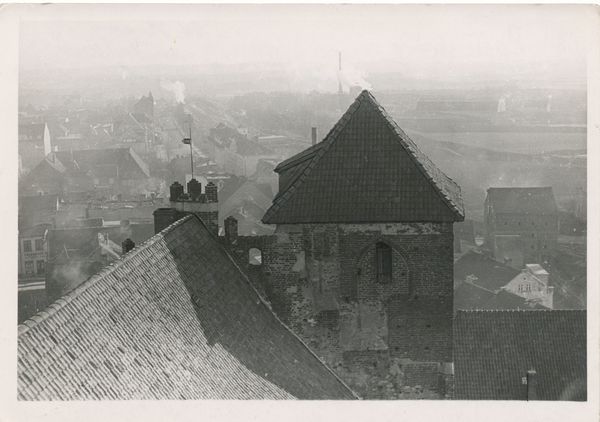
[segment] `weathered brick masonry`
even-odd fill
[[[452,253],[453,233],[451,223],[411,223],[407,224],[335,224],[279,225],[274,236],[225,238],[221,241],[239,266],[259,288],[277,315],[303,339],[329,366],[333,368],[364,398],[442,398],[445,392],[445,383],[440,383],[439,365],[452,360]],[[387,284],[377,284],[375,246],[380,241],[392,247],[392,281]],[[260,248],[262,253],[262,266],[249,265],[248,252],[250,248]]]

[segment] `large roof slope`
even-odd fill
[[[188,216],[172,225],[97,274],[45,310],[19,327],[18,346],[18,396],[20,400],[84,399],[352,399],[357,397],[298,338],[277,319],[197,216]]]
[[[121,179],[131,179],[150,178],[149,166],[130,148],[113,148],[109,149],[81,150],[71,151],[61,151],[53,153],[60,162],[72,169],[74,161],[79,168],[88,171],[99,166],[110,166],[117,165]]]
[[[488,203],[492,206],[495,213],[539,214],[550,215],[557,215],[558,212],[552,187],[531,187],[527,188],[490,188],[487,190],[488,198]]]
[[[535,370],[537,374],[537,396],[539,400],[586,400],[587,365],[586,342],[586,311],[564,310],[526,310],[522,311],[457,311],[454,324],[455,398],[470,400],[527,400],[527,386],[521,382],[529,370]]]
[[[478,278],[472,282],[482,288],[495,292],[499,291],[502,287],[506,286],[509,282],[521,273],[521,270],[506,265],[480,252],[472,251],[468,251],[457,260],[454,264],[454,278],[464,282],[467,276],[473,275]]]
[[[295,223],[393,222],[410,221],[460,221],[464,219],[464,209],[458,185],[441,172],[417,147],[414,143],[399,127],[368,91],[363,91],[322,142],[281,163],[276,169],[280,179],[280,190],[272,205],[263,218],[263,222],[272,224]]]

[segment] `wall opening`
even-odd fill
[[[251,248],[248,253],[248,258],[250,266],[251,265],[259,266],[262,265],[262,254],[260,249],[255,248]]]

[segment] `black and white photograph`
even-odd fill
[[[6,151],[0,176],[10,210],[4,219],[6,281],[2,387],[9,404],[0,420],[151,420],[160,412],[167,418],[267,420],[323,418],[318,409],[345,419],[504,420],[515,418],[530,421],[595,420],[598,416],[598,234],[597,158],[599,131],[600,20],[597,5],[553,4],[177,4],[7,4],[0,11],[5,58],[0,60]],[[111,414],[85,413],[82,407],[101,402]],[[310,411],[304,417],[290,400],[302,400]],[[115,409],[139,409],[140,416]]]

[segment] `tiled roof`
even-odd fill
[[[399,127],[368,91],[363,91],[340,120],[322,141],[280,164],[276,169],[280,176],[280,190],[272,205],[263,218],[263,222],[272,224],[297,223],[384,222],[417,221],[460,221],[464,219],[464,209],[459,186],[441,172],[417,147],[414,143]]]
[[[517,310],[540,309],[548,309],[538,302],[532,301],[518,295],[509,291],[501,290],[496,294],[487,302],[477,309],[490,310]]]
[[[119,175],[121,179],[135,179],[150,178],[149,166],[130,148],[117,148],[115,149],[78,150],[74,151],[61,151],[53,153],[66,166],[73,167],[75,162],[80,169],[88,171],[94,167],[105,165],[117,165],[119,169]]]
[[[306,345],[279,321],[202,222],[194,215],[180,220],[132,251],[20,326],[18,338],[18,398],[22,400],[81,399],[351,399],[356,397],[347,386],[308,349]]]
[[[564,310],[528,310],[524,311],[457,311],[454,324],[455,398],[470,400],[527,400],[527,385],[522,384],[522,379],[531,369],[537,372],[537,395],[539,400],[586,400],[587,367],[586,362],[586,311]]]
[[[19,231],[19,236],[23,238],[28,237],[38,237],[43,236],[48,230],[52,228],[52,224],[48,223],[42,223],[24,229]]]
[[[465,282],[466,277],[472,275],[478,277],[472,282],[482,288],[492,291],[497,292],[514,278],[521,273],[521,271],[500,262],[479,252],[473,251],[468,251],[457,260],[454,264],[454,278]]]
[[[495,213],[537,214],[552,215],[558,215],[558,212],[552,187],[534,187],[532,188],[489,188],[487,191],[489,204],[491,205]]]
[[[496,295],[493,292],[463,281],[458,288],[454,289],[454,310],[464,310],[483,309],[481,308]]]
[[[548,309],[539,303],[528,300],[509,291],[501,290],[496,293],[467,282],[463,282],[459,287],[454,290],[454,310],[505,310],[509,309],[514,310]]]
[[[56,211],[58,208],[58,195],[41,195],[19,196],[18,199],[19,213],[25,213],[34,211],[38,212],[42,211],[50,213]]]

